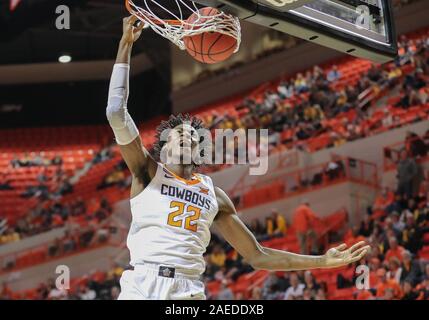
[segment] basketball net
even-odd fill
[[[220,11],[218,14],[211,16],[202,15],[194,2],[182,0],[168,0],[176,3],[179,15],[173,13],[155,0],[143,0],[141,6],[136,5],[132,0],[125,0],[127,10],[155,32],[163,37],[168,39],[176,45],[182,50],[186,50],[183,38],[209,32],[215,32],[224,34],[232,37],[237,40],[237,46],[234,52],[238,52],[241,41],[241,29],[240,22],[238,18]],[[192,12],[196,17],[192,23],[187,21],[188,17],[184,17],[183,12],[186,10]],[[166,13],[167,19],[159,17],[154,11],[155,9]]]

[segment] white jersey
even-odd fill
[[[142,193],[130,200],[131,205],[132,219],[131,225],[127,240],[127,245],[130,252],[132,266],[147,263],[159,264],[173,267],[190,274],[202,274],[205,270],[205,263],[203,255],[209,243],[211,235],[209,229],[218,211],[218,206],[212,181],[210,177],[199,174],[194,174],[193,179],[189,181],[176,176],[163,165],[159,163],[156,174]]]

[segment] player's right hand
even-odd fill
[[[139,20],[134,16],[132,15],[123,19],[123,32],[122,41],[127,42],[125,43],[131,44],[138,40],[141,34],[144,27],[144,23]],[[137,20],[140,23],[136,25]]]

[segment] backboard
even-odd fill
[[[391,1],[387,0],[196,0],[198,4],[216,7],[223,11],[236,15],[241,19],[277,30],[349,54],[381,63],[391,61],[397,54],[397,43]]]

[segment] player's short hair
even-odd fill
[[[191,125],[195,130],[206,129],[202,120],[196,117],[189,114],[180,114],[176,115],[171,115],[167,121],[161,121],[160,125],[156,128],[156,141],[153,146],[153,155],[156,161],[160,161],[161,151],[167,141],[162,141],[161,138],[162,133],[166,130],[172,129],[182,124],[187,123]],[[193,164],[197,167],[199,165]]]

